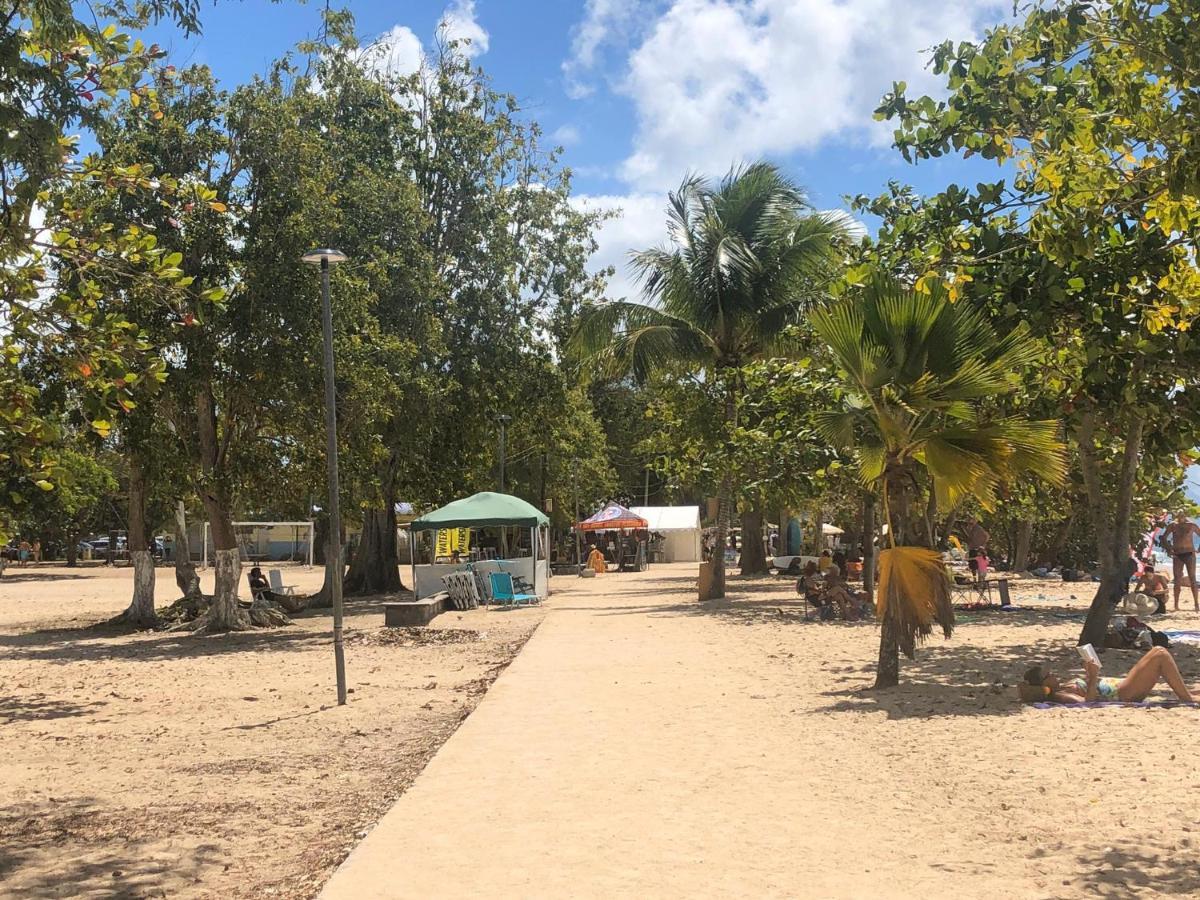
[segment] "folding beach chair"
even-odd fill
[[[291,585],[283,585],[281,571],[277,569],[270,569],[268,574],[271,590],[274,594],[294,596],[295,586]]]
[[[473,574],[468,571],[450,573],[441,578],[446,587],[452,604],[455,609],[463,610],[477,608],[481,602]]]
[[[536,595],[525,593],[514,593],[513,580],[511,574],[500,572],[494,572],[489,575],[492,597],[493,601],[499,604],[519,605],[523,604],[535,604],[539,602]]]

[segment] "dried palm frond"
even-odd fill
[[[880,555],[876,609],[880,619],[889,614],[894,616],[900,649],[910,659],[914,657],[916,643],[930,635],[935,622],[941,625],[946,638],[951,636],[954,624],[954,615],[950,595],[950,583],[940,553],[922,547],[902,546],[882,551]]]

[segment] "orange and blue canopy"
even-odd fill
[[[625,529],[647,529],[649,524],[647,520],[617,503],[609,503],[597,513],[577,524],[578,529],[584,531],[591,531]]]

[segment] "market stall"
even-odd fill
[[[495,558],[493,566],[529,583],[538,597],[547,597],[549,582],[549,552],[548,517],[525,501],[513,496],[491,492],[481,492],[449,504],[414,520],[409,527],[413,586],[418,600],[444,590],[442,576],[464,569],[464,562],[438,562],[435,548],[438,532],[452,532],[459,529],[490,530],[499,535],[498,545],[518,548],[512,553]],[[425,548],[417,546],[421,540],[429,540],[431,545]],[[506,530],[517,530],[510,544]]]

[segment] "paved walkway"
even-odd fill
[[[848,736],[830,718],[818,670],[797,672],[779,630],[744,627],[744,621],[697,606],[694,567],[675,566],[644,573],[573,582],[551,599],[551,611],[530,642],[409,790],[337,871],[320,896],[326,900],[414,897],[613,897],[783,896],[852,897],[1011,896],[998,874],[914,863],[914,832],[938,835],[939,823],[896,791],[921,776],[909,769],[915,748],[880,715],[881,740],[899,742],[898,760],[882,751],[857,770],[833,773]],[[864,632],[864,645],[845,659],[859,673],[872,638]],[[812,628],[813,641],[827,640],[829,633]]]

